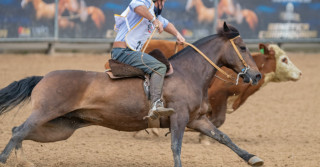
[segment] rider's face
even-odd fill
[[[166,1],[167,0],[158,0],[155,2],[155,6],[159,8],[160,9],[162,9]]]

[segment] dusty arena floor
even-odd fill
[[[289,52],[290,58],[303,73],[302,79],[296,82],[276,83],[271,83],[249,98],[245,104],[236,112],[227,116],[226,122],[220,129],[227,134],[239,146],[263,159],[266,167],[315,167],[320,165],[320,79],[319,75],[320,67],[320,54],[293,53]],[[140,167],[144,166],[157,167],[168,167],[173,166],[173,159],[170,144],[170,137],[163,136],[168,130],[162,130],[158,138],[141,131],[135,139],[132,133],[116,131],[101,127],[94,126],[78,130],[68,140],[54,143],[38,143],[30,141],[23,142],[25,156],[38,167]],[[54,56],[45,56],[37,54],[20,55],[4,54],[0,56],[0,89],[12,82],[33,75],[44,75],[51,71],[61,69],[76,69],[98,71],[103,71],[103,66],[109,55],[71,54],[61,54]],[[184,167],[244,167],[248,165],[228,148],[216,142],[208,146],[198,144],[198,133],[186,132],[183,140],[182,153],[182,162]],[[21,124],[31,112],[30,105],[26,105],[23,109],[15,109],[0,117],[0,151],[5,147],[11,136],[11,128]],[[5,165],[0,166],[15,166],[15,156],[13,152]]]

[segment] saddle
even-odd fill
[[[105,64],[105,68],[107,73],[110,77],[112,79],[117,79],[130,78],[135,77],[143,79],[149,78],[150,77],[146,74],[140,69],[124,63],[117,61],[118,60],[109,59],[107,63]],[[167,58],[164,55],[159,49],[156,49],[148,53],[150,55],[157,59],[159,61],[166,65],[167,69],[166,77],[172,74],[173,73],[173,69]]]
[[[135,78],[140,78],[145,80],[143,85],[144,87],[145,93],[149,100],[150,100],[150,94],[149,90],[150,84],[149,78],[151,77],[140,69],[132,66],[118,61],[117,60],[109,59],[107,63],[105,65],[106,72],[109,76],[112,79],[116,79]],[[173,68],[169,61],[159,49],[155,49],[147,54],[151,55],[159,61],[166,65],[167,69],[166,77],[172,74],[173,74]]]

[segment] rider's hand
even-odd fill
[[[152,22],[152,23],[155,27],[156,28],[157,28],[159,33],[162,33],[163,31],[163,24],[157,19]]]
[[[177,43],[179,44],[183,44],[185,42],[185,38],[178,32],[176,38],[177,36]]]

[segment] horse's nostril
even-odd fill
[[[262,75],[260,73],[256,75],[256,80],[259,81],[262,77]]]

